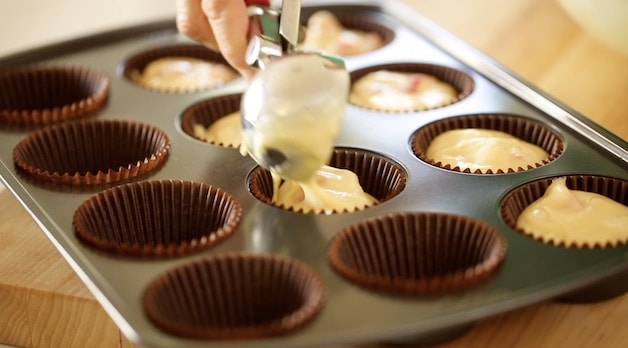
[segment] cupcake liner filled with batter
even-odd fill
[[[351,72],[351,89],[349,99],[350,104],[369,110],[391,113],[405,113],[429,110],[447,106],[462,100],[471,94],[474,88],[474,81],[467,73],[447,66],[423,63],[388,63],[364,68]]]
[[[19,170],[36,180],[58,184],[82,186],[112,183],[132,178],[151,171],[161,166],[167,158],[171,143],[165,132],[153,126],[141,122],[124,120],[103,120],[89,119],[45,127],[29,134],[13,148],[13,160]]]
[[[395,39],[395,32],[389,28],[378,19],[363,13],[357,13],[329,10],[319,10],[304,14],[305,38],[300,48],[307,50],[321,51],[345,57],[368,53],[380,49]]]
[[[628,243],[628,185],[628,181],[613,177],[586,175],[567,175],[535,180],[517,187],[507,194],[501,203],[500,211],[503,219],[510,227],[531,238],[550,245],[572,248],[603,248],[620,246]],[[600,195],[600,197],[577,196],[579,191]],[[613,206],[596,206],[608,198]],[[545,206],[532,205],[541,201],[545,197]],[[521,217],[527,215],[527,224]]]
[[[433,122],[422,127],[415,132],[410,140],[413,153],[421,160],[437,167],[458,172],[478,174],[499,174],[525,171],[545,165],[553,161],[561,155],[564,149],[564,144],[562,138],[548,126],[528,118],[506,114],[473,114],[446,118]],[[470,135],[471,139],[463,139],[458,143],[444,144],[441,139],[440,146],[449,147],[449,160],[440,160],[430,154],[438,138],[448,133],[453,135],[453,131]],[[463,153],[465,145],[473,146],[467,154]],[[501,138],[505,138],[506,144],[493,143]],[[534,154],[530,156],[527,151],[528,147],[533,148]],[[486,137],[482,135],[483,131],[491,132]]]
[[[185,110],[181,115],[181,127],[184,132],[190,136],[195,138],[218,146],[239,148],[242,143],[242,129],[240,111],[240,106],[241,94],[230,94],[201,101],[194,104]]]
[[[495,272],[505,256],[507,248],[506,240],[494,227],[482,221],[465,216],[442,213],[420,212],[403,212],[373,218],[353,224],[340,232],[330,241],[327,251],[328,260],[333,268],[343,277],[354,284],[377,291],[412,295],[435,294],[459,290],[473,286],[485,280]]]
[[[153,258],[179,256],[210,247],[221,241],[233,233],[240,220],[242,212],[241,206],[233,196],[220,188],[203,183],[179,180],[156,180],[131,183],[114,187],[97,194],[81,204],[74,214],[73,225],[76,235],[83,243],[102,252],[127,256]]]
[[[109,77],[103,73],[87,67],[46,64],[36,64],[0,71],[0,126],[37,127],[85,117],[93,114],[100,110],[106,103],[109,97],[111,81]]]
[[[248,339],[286,335],[299,329],[310,322],[322,309],[324,298],[323,284],[317,273],[304,263],[287,257],[269,254],[230,253],[205,257],[183,265],[161,274],[149,284],[143,295],[143,307],[150,320],[161,329],[178,336],[199,339],[220,339],[225,340]]]
[[[221,54],[198,44],[179,44],[168,46],[158,47],[140,52],[126,59],[121,66],[121,74],[128,80],[140,86],[154,91],[172,93],[188,93],[217,88],[241,76],[233,69],[232,69]]]
[[[359,203],[368,199],[368,203],[351,204],[352,201],[346,200],[342,204],[345,208],[336,208],[331,200],[327,200],[322,204],[309,206],[305,209],[298,201],[301,197],[283,200],[275,194],[281,194],[284,189],[281,185],[292,185],[285,181],[275,182],[270,172],[262,167],[257,167],[249,174],[248,181],[249,190],[253,196],[263,202],[286,210],[304,213],[322,214],[345,213],[365,209],[393,198],[399,194],[405,187],[407,176],[406,172],[397,164],[385,158],[370,152],[352,149],[335,148],[327,169],[323,168],[323,174],[314,178],[316,182],[324,182],[320,185],[326,192],[331,192],[332,196],[338,194],[343,197],[355,197],[353,190],[343,191],[345,186],[337,187],[349,182],[346,177],[355,176],[356,182],[351,185],[361,191]],[[304,194],[307,201],[308,192],[306,187]],[[290,201],[290,204],[279,203],[279,201]],[[333,181],[327,187],[324,181]],[[335,170],[341,170],[343,173],[337,174]],[[274,191],[280,184],[278,192]],[[329,174],[329,178],[324,177]],[[294,195],[293,191],[290,195]]]

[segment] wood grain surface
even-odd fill
[[[603,45],[583,31],[553,0],[475,0],[469,1],[447,0],[404,0],[413,8],[485,53],[520,76],[623,138],[628,139],[628,57]],[[133,347],[120,331],[24,209],[6,189],[0,189],[0,343],[29,347]],[[613,299],[593,304],[542,303],[479,322],[469,333],[438,347],[628,347],[628,293]],[[384,347],[378,344],[362,348]]]

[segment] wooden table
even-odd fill
[[[447,0],[404,0],[417,10],[489,55],[514,72],[612,131],[624,139],[628,139],[628,57],[601,44],[585,33],[553,0],[477,0],[469,1]],[[127,347],[132,346],[30,217],[6,189],[0,189],[0,343],[32,347]],[[441,347],[613,347],[628,346],[628,293],[617,298],[594,304],[542,303],[480,322],[466,335]]]

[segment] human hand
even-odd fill
[[[230,65],[249,80],[257,71],[245,62],[245,56],[249,38],[254,35],[257,28],[251,25],[251,21],[247,13],[247,5],[254,4],[269,6],[269,0],[176,0],[176,22],[178,30],[183,34],[214,50],[220,51]]]

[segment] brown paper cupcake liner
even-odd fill
[[[369,219],[350,226],[336,235],[328,245],[327,254],[331,266],[343,277],[356,285],[377,291],[412,295],[440,293],[459,290],[476,285],[491,276],[498,268],[506,254],[507,246],[505,238],[493,227],[479,220],[464,216],[442,213],[420,212],[404,212]]]
[[[18,143],[13,150],[13,160],[18,169],[36,180],[58,184],[82,186],[104,184],[129,179],[156,169],[164,163],[169,153],[170,141],[167,135],[161,130],[150,125],[134,121],[118,120],[99,120],[91,119],[50,126],[31,133]]]
[[[352,86],[356,81],[370,73],[385,70],[404,73],[420,73],[430,75],[435,77],[442,81],[452,85],[458,92],[456,100],[452,103],[444,105],[434,108],[418,110],[411,109],[402,111],[384,110],[353,104],[357,107],[364,109],[387,113],[405,113],[430,110],[445,107],[454,103],[460,102],[471,94],[474,88],[474,81],[467,73],[450,67],[439,65],[423,63],[409,63],[392,63],[373,66],[368,67],[357,70],[350,73],[351,82]]]
[[[222,117],[240,110],[240,106],[241,94],[230,94],[201,101],[187,108],[181,115],[181,129],[188,135],[199,140],[204,141],[204,140],[196,136],[194,130],[194,125],[199,125],[205,128],[209,127],[216,121]],[[229,147],[240,147],[232,144],[225,144],[221,142],[209,141],[209,143],[220,146]]]
[[[153,88],[142,84],[137,81],[138,75],[142,73],[147,65],[153,61],[161,58],[172,57],[182,57],[199,59],[210,62],[222,64],[230,68],[230,66],[223,56],[219,52],[213,51],[199,44],[179,44],[175,45],[152,48],[135,54],[126,59],[121,66],[121,74],[128,80],[144,88],[159,92],[170,93],[189,93],[216,88],[223,85],[218,85],[205,88],[186,88],[182,90],[177,88],[173,89],[165,87],[163,89]]]
[[[356,30],[369,33],[375,33],[382,39],[382,45],[379,49],[384,47],[394,40],[395,36],[395,32],[375,17],[362,13],[339,12],[332,10],[330,10],[342,25],[344,28],[351,30]],[[308,14],[304,9],[302,25],[307,29],[307,22],[309,18],[314,12]],[[370,52],[364,52],[359,54],[365,54]]]
[[[231,235],[239,223],[242,212],[241,206],[233,196],[221,189],[204,183],[176,180],[156,180],[131,183],[113,187],[95,195],[79,206],[73,217],[73,226],[77,237],[85,244],[102,252],[126,256],[159,258],[183,255],[213,246]]]
[[[349,170],[357,175],[360,184],[364,191],[374,197],[381,203],[390,200],[399,194],[406,186],[407,174],[402,167],[392,161],[371,152],[356,149],[336,148],[334,152],[328,166]],[[267,204],[283,209],[300,213],[325,214],[324,210],[319,211],[305,212],[301,210],[295,211],[293,208],[275,204],[272,200],[274,190],[272,177],[269,171],[261,167],[257,167],[248,175],[248,189],[254,197]],[[348,212],[333,210],[332,214]],[[361,210],[365,208],[355,207]]]
[[[543,196],[553,180],[562,177],[566,178],[566,184],[569,189],[596,193],[602,195],[622,204],[628,206],[628,180],[603,176],[585,175],[567,175],[535,180],[527,183],[515,188],[505,196],[500,205],[501,216],[510,227],[522,234],[546,244],[571,248],[589,248],[587,249],[614,247],[620,246],[628,244],[628,237],[621,240],[602,240],[593,244],[575,240],[571,241],[557,240],[550,237],[535,236],[521,229],[517,228],[517,221],[525,208]]]
[[[109,96],[111,80],[108,76],[91,68],[75,66],[60,66],[49,64],[37,64],[10,69],[0,72],[0,126],[36,127],[80,118],[93,114],[104,106]]]
[[[447,118],[433,122],[417,130],[411,138],[411,145],[413,153],[421,160],[437,167],[458,172],[477,174],[499,174],[520,172],[540,167],[554,161],[563,153],[564,145],[562,138],[547,126],[531,119],[515,115],[503,114],[473,114]],[[541,162],[532,164],[526,167],[500,169],[494,172],[490,169],[484,172],[479,169],[472,171],[468,168],[453,167],[433,160],[426,155],[427,150],[434,138],[443,133],[452,129],[475,128],[502,131],[529,143],[539,146],[550,155]]]
[[[168,271],[157,277],[147,288],[143,296],[143,307],[150,320],[165,331],[178,336],[200,339],[247,339],[286,335],[302,327],[311,321],[322,309],[324,298],[323,284],[319,276],[306,264],[286,257],[268,254],[230,253],[203,258]]]

